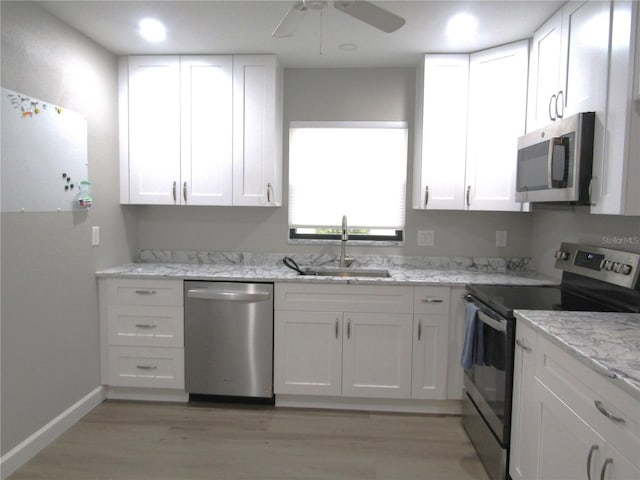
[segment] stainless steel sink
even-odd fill
[[[304,272],[305,275],[346,277],[370,277],[387,278],[391,276],[388,270],[378,269],[360,269],[350,268],[328,267],[319,267],[317,268],[307,268]]]

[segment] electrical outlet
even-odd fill
[[[419,230],[418,235],[417,242],[418,246],[434,246],[434,230]]]
[[[496,231],[496,247],[506,247],[507,245],[507,231]]]
[[[98,226],[92,226],[91,233],[92,233],[91,244],[93,246],[99,246],[100,238],[100,227]]]

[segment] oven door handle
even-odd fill
[[[494,329],[501,332],[506,332],[506,321],[500,321],[492,318],[486,314],[482,310],[478,310],[478,317],[481,321],[489,326]]]

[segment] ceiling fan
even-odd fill
[[[386,33],[390,33],[395,31],[402,27],[405,23],[405,19],[368,1],[360,0],[351,1],[337,0],[332,2],[336,9]],[[329,2],[324,0],[303,0],[297,2],[293,5],[274,30],[272,34],[274,38],[292,37],[302,17],[309,11],[321,11],[326,8]]]

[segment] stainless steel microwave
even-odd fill
[[[595,112],[584,112],[560,120],[548,126],[518,138],[516,189],[516,202],[568,202],[578,204],[588,204],[590,200],[590,185],[592,173],[593,146],[595,118]]]

